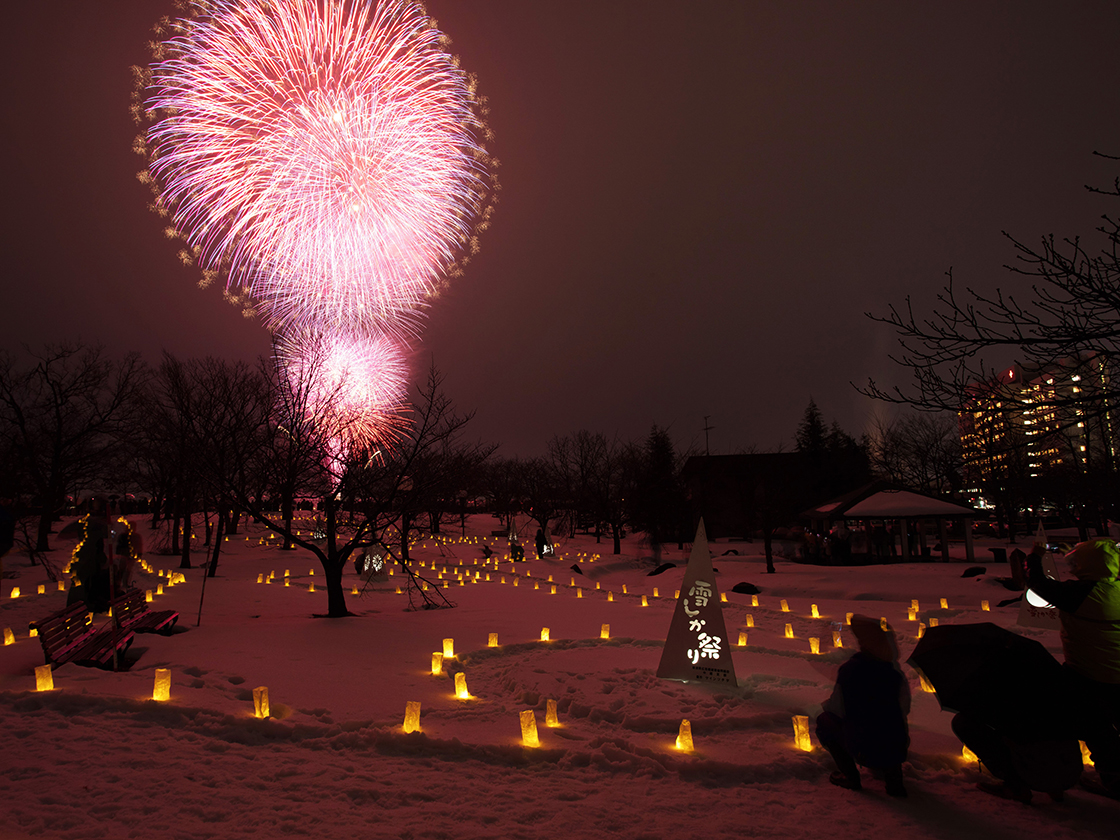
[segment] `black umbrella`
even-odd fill
[[[947,625],[928,628],[907,662],[923,674],[935,689],[942,708],[976,715],[989,721],[998,719],[1011,726],[1036,727],[1042,719],[1055,723],[1062,718],[1064,709],[1069,709],[1064,669],[1041,643],[990,623],[964,625]]]

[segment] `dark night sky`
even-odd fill
[[[653,423],[668,425],[679,444],[703,444],[703,416],[711,414],[713,453],[789,445],[809,396],[849,431],[862,432],[877,408],[847,383],[899,378],[888,358],[894,337],[862,315],[910,295],[928,304],[951,266],[959,282],[987,288],[1014,283],[1001,268],[1014,257],[1002,229],[1025,239],[1089,232],[1107,205],[1081,187],[1111,181],[1115,168],[1091,152],[1120,153],[1120,88],[1115,44],[1120,30],[1120,2],[826,2],[546,0],[430,0],[428,7],[490,100],[503,192],[494,224],[463,279],[434,305],[413,363],[422,371],[433,354],[458,405],[477,410],[474,434],[503,444],[502,454],[537,454],[551,436],[584,429],[642,437]],[[129,117],[130,65],[144,62],[151,24],[173,8],[170,0],[36,0],[7,8],[2,38],[4,302],[0,322],[5,347],[77,337],[115,349],[252,359],[268,350],[268,335],[180,266],[135,174],[143,164],[129,149],[136,131]]]

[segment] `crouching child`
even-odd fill
[[[881,772],[886,782],[886,793],[896,797],[906,797],[901,765],[906,758],[910,741],[907,721],[911,700],[908,682],[898,663],[899,653],[894,631],[888,626],[884,631],[879,620],[856,614],[851,621],[851,629],[859,645],[859,651],[840,667],[832,695],[824,702],[816,726],[817,739],[831,754],[839,769],[830,776],[830,783],[851,790],[861,790],[860,766]]]

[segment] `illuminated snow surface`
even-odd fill
[[[977,792],[978,768],[966,762],[934,695],[922,693],[916,673],[904,665],[914,696],[906,800],[891,800],[865,770],[861,794],[830,786],[831,758],[818,746],[809,754],[793,748],[791,715],[817,715],[846,652],[831,649],[829,624],[850,611],[885,617],[900,631],[904,660],[915,643],[917,623],[906,621],[911,598],[920,600],[920,618],[958,624],[987,620],[1013,627],[1019,608],[995,606],[1012,595],[994,579],[1005,573],[979,545],[977,560],[990,574],[961,579],[961,563],[832,568],[777,561],[778,574],[766,576],[759,543],[710,543],[731,643],[746,629],[749,646],[732,652],[740,685],[734,690],[659,680],[654,676],[688,553],[671,549],[664,558],[679,566],[652,578],[646,548],[629,536],[618,558],[588,536],[558,542],[559,559],[516,564],[519,586],[512,586],[511,563],[485,568],[479,543],[416,546],[414,560],[490,573],[491,580],[447,589],[457,609],[407,613],[399,575],[348,602],[355,618],[312,619],[327,608],[321,572],[306,553],[258,545],[259,531],[252,527],[226,542],[217,578],[208,581],[201,627],[196,626],[202,575],[196,568],[152,606],[180,610],[182,633],[137,636],[132,670],[117,674],[69,664],[56,669],[53,693],[35,693],[33,669],[44,661],[39,641],[28,638],[27,623],[64,606],[63,593],[31,594],[47,579],[23,557],[5,557],[0,626],[15,630],[16,643],[0,648],[0,794],[2,839],[46,838],[599,838],[821,837],[992,838],[1113,836],[1120,804],[1075,787],[1060,804],[1038,793],[1032,808]],[[431,654],[451,636],[472,699],[457,700],[450,674],[431,675]],[[519,712],[535,709],[541,747],[521,747]],[[171,701],[150,701],[155,668],[172,671]],[[252,688],[268,686],[274,720],[253,719]],[[421,732],[405,735],[401,724],[408,700],[421,701]],[[673,746],[682,717],[691,720],[696,752],[683,754]],[[759,608],[730,587],[749,580],[762,588]],[[500,522],[481,514],[468,523],[468,534],[489,534]],[[1058,653],[1056,632],[1021,629]],[[559,728],[544,726],[547,699],[558,700]],[[53,537],[53,562],[65,558],[73,544]],[[579,563],[583,577],[568,570],[579,554],[596,552],[602,559]],[[810,636],[820,636],[823,655],[809,654]],[[156,569],[179,561],[148,553]],[[142,573],[142,586],[154,588],[159,579]],[[272,572],[277,581],[258,585],[257,576]],[[499,648],[486,647],[489,633],[498,633]],[[344,579],[348,590],[358,580],[350,568]],[[610,640],[599,639],[603,623],[610,623]],[[553,641],[538,641],[545,626]]]

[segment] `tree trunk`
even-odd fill
[[[776,570],[773,562],[772,543],[773,530],[769,528],[765,528],[763,532],[764,536],[764,545],[766,561],[766,569],[767,573],[772,574],[776,572]]]
[[[48,538],[51,531],[51,514],[48,509],[46,503],[44,502],[42,513],[40,517],[37,532],[35,552],[45,552],[50,550],[49,545]]]
[[[188,502],[185,499],[183,503],[184,508],[183,515],[183,534],[181,560],[179,569],[188,569],[192,568],[190,557],[191,549],[192,525],[192,517]]]
[[[281,550],[294,550],[295,546],[291,538],[294,513],[294,505],[291,492],[285,489],[282,493],[282,513],[285,525],[284,544]]]
[[[352,614],[347,609],[342,581],[343,562],[334,561],[324,564],[324,570],[328,599],[328,617],[344,617]]]
[[[411,516],[406,513],[402,513],[401,518],[400,545],[400,557],[403,564],[409,562],[408,545],[408,535],[411,528]]]
[[[207,577],[212,578],[216,576],[216,570],[218,565],[219,555],[222,547],[224,518],[221,509],[218,510],[216,533],[211,556],[211,560],[207,572]]]
[[[612,533],[614,549],[613,553],[617,555],[621,553],[621,528],[613,523],[612,525]]]
[[[177,506],[173,513],[171,531],[171,554],[176,555],[180,554],[180,537],[181,521],[179,508]]]

